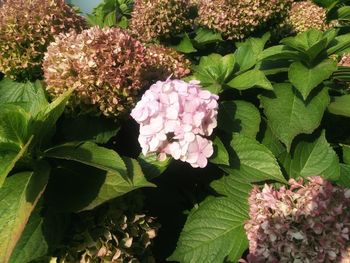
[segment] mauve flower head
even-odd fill
[[[278,22],[286,16],[292,2],[292,0],[268,0],[270,1],[262,0],[247,1],[235,0],[196,0],[198,8],[198,15],[197,22],[200,26],[204,26],[219,32],[227,39],[236,40],[241,40],[251,35],[254,31],[261,30],[267,27],[269,24]]]
[[[140,42],[132,37],[125,31],[115,28],[102,28],[95,27],[84,31],[80,34],[73,32],[66,34],[61,34],[48,48],[43,66],[45,79],[47,86],[47,90],[52,97],[56,97],[63,93],[70,88],[75,88],[74,94],[71,98],[69,107],[76,110],[91,111],[94,113],[101,113],[107,117],[115,118],[125,113],[135,105],[138,93],[145,85],[143,76],[146,65],[145,60],[146,50]]]
[[[42,77],[42,69],[41,69],[43,57],[49,43],[53,41],[55,35],[72,30],[82,31],[86,26],[85,19],[79,15],[69,6],[62,0],[49,0],[45,1],[39,0],[7,0],[0,4],[0,72],[3,72],[7,77],[21,81],[37,79]]]
[[[245,224],[245,228],[249,242],[249,249],[248,262],[344,262],[350,262],[350,242],[349,238],[350,216],[350,190],[335,186],[321,177],[317,176],[308,178],[308,181],[290,179],[288,188],[283,187],[278,190],[266,184],[261,191],[257,186],[252,191],[249,198],[250,212],[250,218]]]
[[[158,153],[158,159],[163,160],[169,155],[175,159],[190,163],[192,167],[199,167],[204,168],[207,164],[207,160],[213,153],[213,146],[211,141],[207,137],[211,135],[217,124],[218,96],[206,90],[202,90],[198,81],[191,81],[188,83],[181,80],[172,80],[168,79],[166,82],[159,81],[153,85],[145,93],[132,111],[131,115],[140,125],[140,130],[139,141],[144,155],[151,153]]]
[[[187,0],[135,0],[134,9],[132,13],[131,28],[133,33],[141,40],[147,42],[159,38],[167,38],[182,32],[187,28],[191,26],[193,21],[191,17],[192,4]]]

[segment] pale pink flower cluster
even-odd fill
[[[169,154],[175,159],[190,163],[194,167],[199,167],[204,168],[207,164],[207,160],[213,153],[213,146],[211,141],[206,138],[212,134],[214,128],[217,126],[218,96],[213,94],[206,90],[202,90],[198,81],[190,81],[189,83],[181,80],[169,80],[163,82],[159,81],[153,85],[145,93],[130,115],[140,124],[140,130],[139,141],[144,155],[151,153],[158,153],[158,160],[164,160]]]
[[[249,199],[250,209],[250,218],[245,224],[245,228],[249,241],[249,249],[248,262],[335,262],[350,263],[350,243],[349,239],[350,221],[350,190],[334,186],[329,182],[317,176],[309,178],[309,182],[291,180],[289,189],[283,187],[277,191],[271,186],[267,185],[261,190],[257,187],[253,189]]]

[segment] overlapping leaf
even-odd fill
[[[306,102],[299,96],[297,91],[289,84],[278,84],[274,86],[275,96],[262,96],[261,101],[265,114],[268,119],[268,123],[274,134],[287,146],[288,152],[293,140],[297,135],[302,133],[309,134],[311,133],[320,125],[324,112],[328,105],[330,100],[327,89],[325,88],[318,92],[313,98]]]

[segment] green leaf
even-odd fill
[[[117,174],[113,174],[107,173],[106,179],[102,185],[95,199],[86,207],[82,210],[90,210],[103,203],[110,200],[123,195],[133,190],[144,187],[155,187],[155,185],[147,181],[144,175],[141,167],[135,159],[129,158],[124,157],[124,160],[127,167],[128,177],[128,183],[125,179],[121,180],[121,176]]]
[[[225,84],[232,73],[234,68],[235,59],[233,54],[229,54],[224,57],[218,54],[212,54],[209,56],[205,56],[201,58],[199,65],[194,67],[194,77],[201,82],[201,85],[206,88],[210,91],[216,94],[220,93],[223,88],[223,84]]]
[[[312,46],[306,51],[306,54],[308,58],[305,62],[309,63],[314,62],[315,62],[316,59],[322,58],[326,49],[328,42],[329,41],[325,38],[323,39]]]
[[[229,160],[229,155],[223,143],[220,139],[219,137],[215,137],[213,141],[214,153],[212,157],[210,158],[210,162],[215,164],[230,165]]]
[[[185,263],[190,262],[212,263],[233,262],[237,262],[248,247],[248,242],[243,225],[248,218],[248,206],[247,201],[251,186],[238,180],[232,175],[223,178],[213,184],[216,190],[220,190],[224,187],[227,188],[223,194],[228,193],[226,197],[208,198],[200,204],[198,208],[194,208],[189,215],[181,234],[175,251],[169,260],[177,261]]]
[[[323,132],[320,138],[313,142],[301,142],[297,145],[292,157],[290,166],[291,170],[290,176],[294,178],[298,178],[300,176],[305,178],[312,176],[320,175],[327,179],[332,180],[338,180],[340,171],[339,162],[337,155],[327,141],[325,137],[325,133]]]
[[[183,53],[193,53],[197,51],[193,46],[191,40],[187,34],[188,33],[185,33],[183,38],[179,44],[175,47],[176,50]]]
[[[333,54],[339,54],[343,52],[350,47],[350,33],[346,34],[335,37],[335,39],[331,41],[330,46],[327,51],[327,55],[329,56]]]
[[[278,157],[281,153],[285,151],[285,148],[274,133],[273,132],[271,128],[267,125],[266,129],[264,133],[263,138],[261,143],[267,147],[274,155],[274,156]]]
[[[316,4],[325,8],[329,8],[333,6],[333,5],[338,3],[340,1],[334,0],[314,0],[312,1],[316,3]]]
[[[45,188],[50,170],[50,167],[45,163],[43,161],[35,172],[24,172],[16,174],[8,178],[3,186],[0,190],[0,262],[7,262],[17,242],[18,241],[32,211]]]
[[[259,110],[252,104],[248,102],[244,101],[226,101],[221,103],[219,107],[218,122],[218,128],[224,131],[230,135],[234,132],[238,132],[245,135],[249,137],[255,138],[259,130],[260,126],[261,119]]]
[[[286,45],[294,49],[304,53],[310,48],[315,45],[320,41],[322,41],[324,36],[322,31],[315,29],[311,29],[305,32],[304,32],[292,37],[285,38],[281,40],[281,43]]]
[[[246,42],[241,43],[237,49],[234,54],[235,56],[235,60],[238,65],[241,72],[247,70],[251,68],[257,63],[259,55],[263,50],[266,43],[269,38],[269,34],[265,34],[262,38],[250,38],[245,41]]]
[[[168,168],[172,161],[172,158],[168,158],[164,161],[161,161],[157,160],[157,154],[150,154],[147,156],[142,155],[144,154],[140,154],[137,160],[138,160],[142,168],[142,169],[148,180],[151,180],[161,175]]]
[[[119,27],[123,29],[127,29],[129,25],[129,21],[127,17],[125,16],[123,16],[119,19],[121,20],[117,23],[117,27]]]
[[[263,72],[257,69],[253,69],[248,71],[247,71],[237,76],[227,84],[229,86],[236,89],[240,90],[244,90],[252,88],[257,87],[269,90],[273,90],[273,88],[269,80],[268,80]]]
[[[0,150],[0,187],[2,186],[6,178],[15,166],[15,165],[26,153],[31,142],[33,137],[31,137],[27,143],[26,145],[25,145],[17,152],[6,150]]]
[[[350,165],[350,146],[348,145],[342,145],[343,155],[343,159],[344,163]]]
[[[21,237],[16,246],[13,252],[9,262],[13,263],[17,263],[30,262],[41,257],[46,255],[48,251],[48,245],[46,242],[42,229],[43,219],[40,215],[41,209],[36,208],[31,215]]]
[[[143,187],[153,187],[154,185],[147,181],[140,166],[135,159],[123,158],[127,168],[127,176],[126,178],[119,173],[114,173],[101,170],[81,163],[71,162],[64,162],[54,170],[50,177],[50,181],[46,193],[46,198],[48,205],[52,207],[55,211],[66,212],[75,212],[92,209],[105,202],[125,194],[136,189]]]
[[[289,79],[293,85],[297,88],[302,95],[305,100],[306,100],[312,90],[315,88],[325,80],[328,79],[337,68],[337,65],[335,61],[331,59],[327,59],[313,67],[308,67],[300,62],[295,62],[290,66],[288,74]]]
[[[64,93],[54,101],[41,110],[32,120],[30,129],[32,134],[35,136],[33,143],[35,146],[38,142],[40,144],[49,138],[47,137],[50,136],[55,126],[57,121],[64,111],[66,105],[74,89],[70,89]]]
[[[56,146],[45,151],[45,156],[47,157],[61,159],[70,160],[83,163],[100,169],[114,173],[119,173],[123,176],[126,177],[127,170],[124,162],[117,152],[103,147],[99,146],[92,142],[84,142],[82,143],[67,143],[62,145]]]
[[[198,43],[196,44],[204,45],[212,43],[219,42],[223,41],[221,34],[213,31],[209,29],[205,28],[200,28],[196,30],[196,37],[193,39]]]
[[[99,144],[103,144],[107,143],[110,139],[116,135],[120,129],[120,126],[114,121],[100,117],[84,116],[86,115],[75,118],[64,118],[63,120],[57,128],[58,132],[65,141],[92,141]]]
[[[237,155],[237,159],[232,161],[234,164],[230,167],[221,166],[220,168],[229,174],[230,174],[238,170],[246,175],[245,179],[249,182],[259,182],[268,180],[272,180],[283,183],[287,183],[283,176],[277,161],[272,153],[263,145],[253,139],[239,134],[235,134],[231,142],[231,146]]]
[[[115,26],[117,21],[116,12],[115,10],[114,10],[110,12],[105,16],[104,21],[104,26],[111,27]]]
[[[287,146],[287,150],[289,151],[293,140],[296,136],[303,133],[310,134],[320,125],[324,112],[329,103],[329,96],[326,88],[323,89],[311,99],[306,102],[304,102],[290,84],[278,84],[274,86],[275,97],[267,96],[261,96],[261,102],[268,120],[268,124],[271,128],[274,134]]]
[[[275,45],[277,46],[273,46],[266,49],[261,52],[258,58],[259,61],[264,60],[275,60],[286,59],[299,60],[299,53],[291,49],[284,45]]]
[[[40,81],[36,81],[35,83],[30,82],[22,83],[15,82],[9,79],[4,78],[0,83],[0,106],[10,103],[15,104],[21,107],[28,113],[31,115],[35,115],[39,111],[48,104],[45,94]]]
[[[340,20],[350,20],[350,6],[342,6],[344,7],[340,7],[337,11],[337,18]]]
[[[342,115],[340,116],[350,117],[350,95],[345,95],[341,96],[332,98],[332,101],[328,107],[329,112],[336,115]]]
[[[60,244],[62,240],[69,222],[70,215],[64,214],[58,214],[51,210],[43,209],[42,198],[36,206],[30,217],[21,237],[16,246],[9,261],[12,263],[35,262],[42,262],[38,260],[47,255],[52,248]]]
[[[0,142],[11,142],[18,145],[19,148],[22,148],[27,143],[28,137],[28,132],[29,116],[23,109],[18,106],[8,104],[2,106],[0,110]]]
[[[340,177],[336,184],[338,184],[344,187],[349,188],[350,188],[350,165],[344,164],[340,164]]]

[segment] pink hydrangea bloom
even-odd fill
[[[213,153],[213,146],[211,141],[206,138],[212,134],[214,128],[217,126],[218,96],[213,94],[206,90],[202,90],[198,81],[191,81],[188,83],[181,80],[169,80],[163,82],[159,81],[153,85],[146,91],[141,100],[132,111],[131,115],[140,125],[140,130],[139,141],[144,155],[156,152],[160,160],[165,159],[169,154],[175,159],[190,163],[194,167],[199,167],[204,168],[207,164],[207,160]]]
[[[266,184],[262,190],[256,187],[252,191],[249,199],[250,209],[250,218],[245,224],[245,228],[249,242],[249,249],[248,262],[339,262],[343,263],[350,262],[350,242],[349,238],[350,216],[350,190],[334,186],[329,182],[317,176],[309,178],[309,182],[304,183],[302,179],[298,182],[292,179],[289,183],[290,187],[277,190]]]

